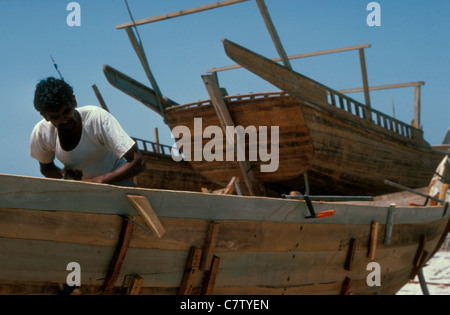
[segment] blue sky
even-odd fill
[[[0,158],[0,173],[40,176],[38,163],[29,156],[29,136],[33,127],[41,118],[32,105],[35,86],[40,79],[58,75],[51,62],[50,55],[55,59],[63,76],[74,88],[79,105],[99,105],[91,86],[96,83],[111,112],[131,136],[154,141],[154,128],[158,127],[161,142],[172,145],[170,131],[159,116],[141,104],[111,86],[103,75],[102,66],[107,64],[148,85],[148,81],[124,30],[115,30],[116,25],[130,21],[124,0],[79,0],[81,11],[81,26],[69,27],[65,21],[69,13],[66,9],[69,0],[1,0],[0,5],[0,103],[1,109],[0,122],[2,154]],[[289,55],[362,44],[371,44],[371,48],[365,50],[370,85],[425,81],[422,91],[422,123],[426,141],[432,144],[439,144],[450,125],[450,55],[450,37],[449,28],[450,0],[415,0],[377,1],[381,7],[381,27],[369,27],[366,22],[368,0],[265,0],[286,51]],[[226,57],[220,39],[226,38],[270,58],[278,57],[276,51],[254,0],[240,4],[138,27],[153,72],[163,94],[179,103],[185,103],[209,98],[200,76],[209,69],[234,64]],[[354,51],[292,61],[293,69],[335,89],[362,87],[358,53]],[[406,88],[371,93],[372,107],[391,115],[394,99],[396,117],[408,124],[413,118],[414,88]],[[215,2],[210,0],[127,0],[136,20],[199,6]],[[279,90],[244,70],[234,70],[219,74],[220,83],[231,94]],[[361,94],[351,94],[358,100],[364,100]]]

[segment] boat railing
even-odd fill
[[[261,99],[269,98],[274,97],[287,96],[288,94],[282,91],[275,92],[253,93],[251,93],[234,95],[230,96],[225,96],[224,99],[226,101],[230,101],[230,102],[246,100]],[[211,106],[211,99],[206,100],[199,100],[199,101],[181,105],[177,105],[166,108],[165,111],[168,112],[174,110],[178,110],[197,107],[204,106]]]
[[[133,137],[133,139],[136,143],[138,147],[138,149],[146,153],[149,153],[158,154],[171,157],[171,153],[172,147],[170,146],[157,143],[150,141],[137,138]]]
[[[327,90],[328,100],[328,104],[346,111],[347,112],[362,119],[370,121],[387,130],[411,139],[418,137],[415,133],[415,128],[401,121],[372,108],[357,101],[343,94],[329,88],[323,87]]]

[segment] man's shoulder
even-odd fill
[[[35,143],[39,143],[43,142],[48,144],[53,143],[55,143],[56,139],[57,133],[56,129],[53,124],[43,119],[36,124],[31,134],[30,140],[31,144]]]
[[[97,106],[91,105],[87,105],[82,107],[78,107],[77,110],[81,115],[82,117],[87,119],[88,118],[92,119],[103,118],[111,116],[111,114],[107,111]]]
[[[35,126],[33,130],[33,133],[49,133],[54,132],[55,128],[53,124],[49,122],[44,119],[40,120]]]
[[[91,105],[84,105],[86,106],[78,107],[77,106],[77,111],[79,111],[81,113],[101,113],[105,110],[97,106]]]

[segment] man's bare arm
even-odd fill
[[[135,176],[139,174],[144,168],[145,162],[141,153],[138,149],[136,144],[123,156],[128,161],[120,167],[113,171],[97,177],[85,181],[89,182],[109,184],[114,184],[126,180]]]

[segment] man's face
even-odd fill
[[[62,106],[60,110],[56,112],[46,112],[41,114],[46,120],[50,122],[59,130],[65,132],[70,132],[74,130],[77,125],[77,115],[75,115],[75,111],[76,103],[72,102],[69,102]]]

